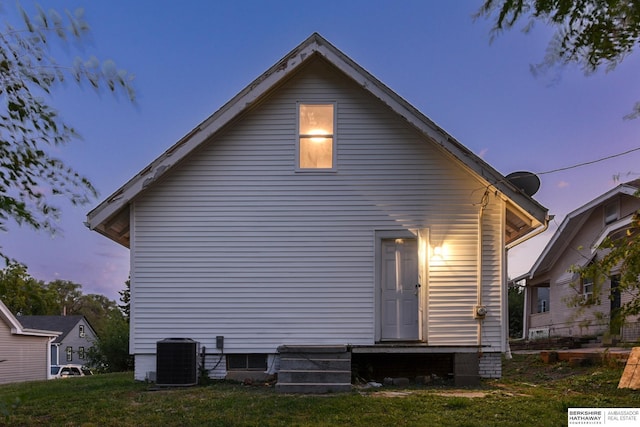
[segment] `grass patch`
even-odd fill
[[[478,389],[459,389],[432,386],[359,390],[344,394],[314,395],[282,395],[265,386],[247,386],[226,382],[214,382],[208,386],[155,390],[147,384],[135,382],[131,373],[113,374],[0,386],[0,425],[21,426],[44,425],[77,426],[185,426],[196,425],[219,426],[330,426],[340,425],[361,426],[423,426],[518,426],[522,425],[553,426],[566,424],[568,407],[640,407],[640,393],[630,390],[618,390],[617,386],[623,367],[614,365],[572,368],[564,364],[544,365],[536,355],[515,355],[513,360],[504,361],[504,377],[499,380],[485,380]]]

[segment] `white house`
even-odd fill
[[[606,237],[618,238],[623,236],[630,224],[633,214],[640,209],[640,199],[635,195],[640,189],[640,179],[618,185],[568,214],[558,228],[528,273],[519,279],[525,281],[524,328],[524,338],[533,338],[553,336],[565,337],[596,336],[608,335],[629,341],[640,339],[640,325],[635,317],[628,319],[621,329],[610,325],[611,313],[635,296],[617,291],[618,270],[614,267],[611,277],[602,285],[600,303],[578,310],[568,304],[577,296],[586,299],[593,295],[594,289],[592,282],[581,279],[578,274],[572,272],[572,267],[586,265],[601,255],[598,247]]]
[[[421,354],[449,358],[442,369],[463,376],[500,377],[502,352],[507,348],[506,250],[547,224],[547,210],[318,34],[313,34],[89,213],[88,227],[131,249],[131,353],[135,355],[135,379],[155,377],[157,343],[167,338],[191,338],[205,348],[205,363],[211,377],[223,377],[235,370],[277,372],[281,367],[281,347],[342,346],[355,358],[376,354]],[[463,373],[469,363],[476,366]]]
[[[49,377],[50,368],[49,355],[49,344],[61,333],[55,331],[32,329],[23,326],[0,300],[0,384],[28,381],[45,380]]]

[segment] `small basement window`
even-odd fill
[[[297,150],[298,159],[297,170],[331,170],[335,169],[335,146],[334,123],[335,116],[334,112],[335,106],[333,103],[325,104],[316,104],[300,103],[298,110],[298,132],[299,136]]]
[[[253,370],[266,371],[267,367],[267,354],[232,354],[227,356],[227,370]]]

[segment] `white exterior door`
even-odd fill
[[[381,307],[381,340],[419,340],[419,327],[418,316],[420,289],[418,285],[418,252],[416,239],[382,239],[381,244]]]

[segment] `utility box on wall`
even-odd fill
[[[196,385],[198,376],[197,372],[198,342],[188,338],[169,338],[157,342],[156,384],[160,386],[187,386]]]

